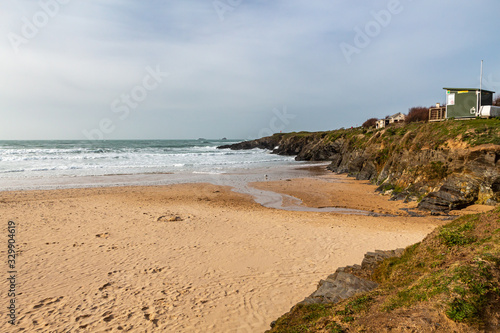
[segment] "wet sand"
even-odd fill
[[[114,187],[36,191],[0,192],[0,212],[6,229],[9,219],[17,223],[16,241],[19,246],[16,262],[17,274],[17,327],[10,326],[3,310],[0,331],[22,332],[262,332],[269,328],[270,322],[315,290],[316,284],[339,266],[360,263],[365,252],[377,249],[388,250],[418,242],[443,221],[430,217],[349,215],[330,212],[290,211],[265,207],[255,202],[251,196],[233,191],[230,187],[203,183],[160,186]],[[337,206],[385,213],[398,213],[403,203],[391,201],[373,191],[373,185],[357,183],[343,176],[319,176],[315,178],[274,181],[253,185],[260,188],[290,194],[302,200],[309,207]],[[2,279],[0,300],[3,309],[8,304],[6,279]],[[7,255],[5,245],[0,254],[4,259]],[[290,204],[285,197],[284,204]]]

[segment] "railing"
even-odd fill
[[[446,119],[446,106],[442,106],[444,107],[434,107],[429,109],[429,121],[442,121]]]

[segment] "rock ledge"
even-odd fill
[[[313,304],[336,303],[342,300],[353,296],[359,293],[370,291],[378,287],[378,284],[370,279],[378,264],[385,259],[393,257],[400,257],[405,249],[395,249],[397,250],[384,251],[378,250],[366,253],[361,265],[357,265],[342,267],[338,268],[335,273],[329,275],[326,279],[319,282],[317,290],[298,304]]]

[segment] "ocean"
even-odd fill
[[[216,185],[231,186],[234,191],[253,196],[255,201],[263,206],[280,209],[325,212],[340,212],[352,214],[368,214],[368,212],[331,207],[317,208],[309,208],[302,205],[299,199],[274,192],[255,189],[248,183],[262,181],[270,181],[313,176],[317,174],[313,166],[327,166],[326,162],[315,163],[294,161],[294,156],[280,156],[263,149],[239,150],[217,149],[217,146],[240,142],[244,140],[200,140],[120,140],[98,141],[0,141],[0,191],[23,190],[42,190],[112,186],[134,186],[167,185],[185,183],[211,183]],[[293,203],[286,207],[282,205],[284,196]]]
[[[93,182],[104,176],[127,176],[140,175],[146,180],[152,179],[153,175],[163,175],[163,183],[175,183],[181,180],[168,182],[166,174],[183,175],[182,181],[190,180],[189,175],[198,182],[200,178],[193,175],[219,175],[287,165],[297,164],[292,156],[281,156],[272,154],[268,151],[259,149],[235,151],[216,149],[217,146],[239,142],[243,140],[200,140],[151,140],[67,141],[0,141],[0,190],[48,188],[51,184],[55,187],[68,187],[72,184],[83,185],[93,185]],[[149,178],[144,178],[146,174]]]

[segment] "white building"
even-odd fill
[[[391,116],[387,116],[385,119],[381,119],[377,121],[376,126],[377,129],[383,128],[390,124],[395,123],[404,122],[405,120],[405,115],[401,113],[398,113]]]

